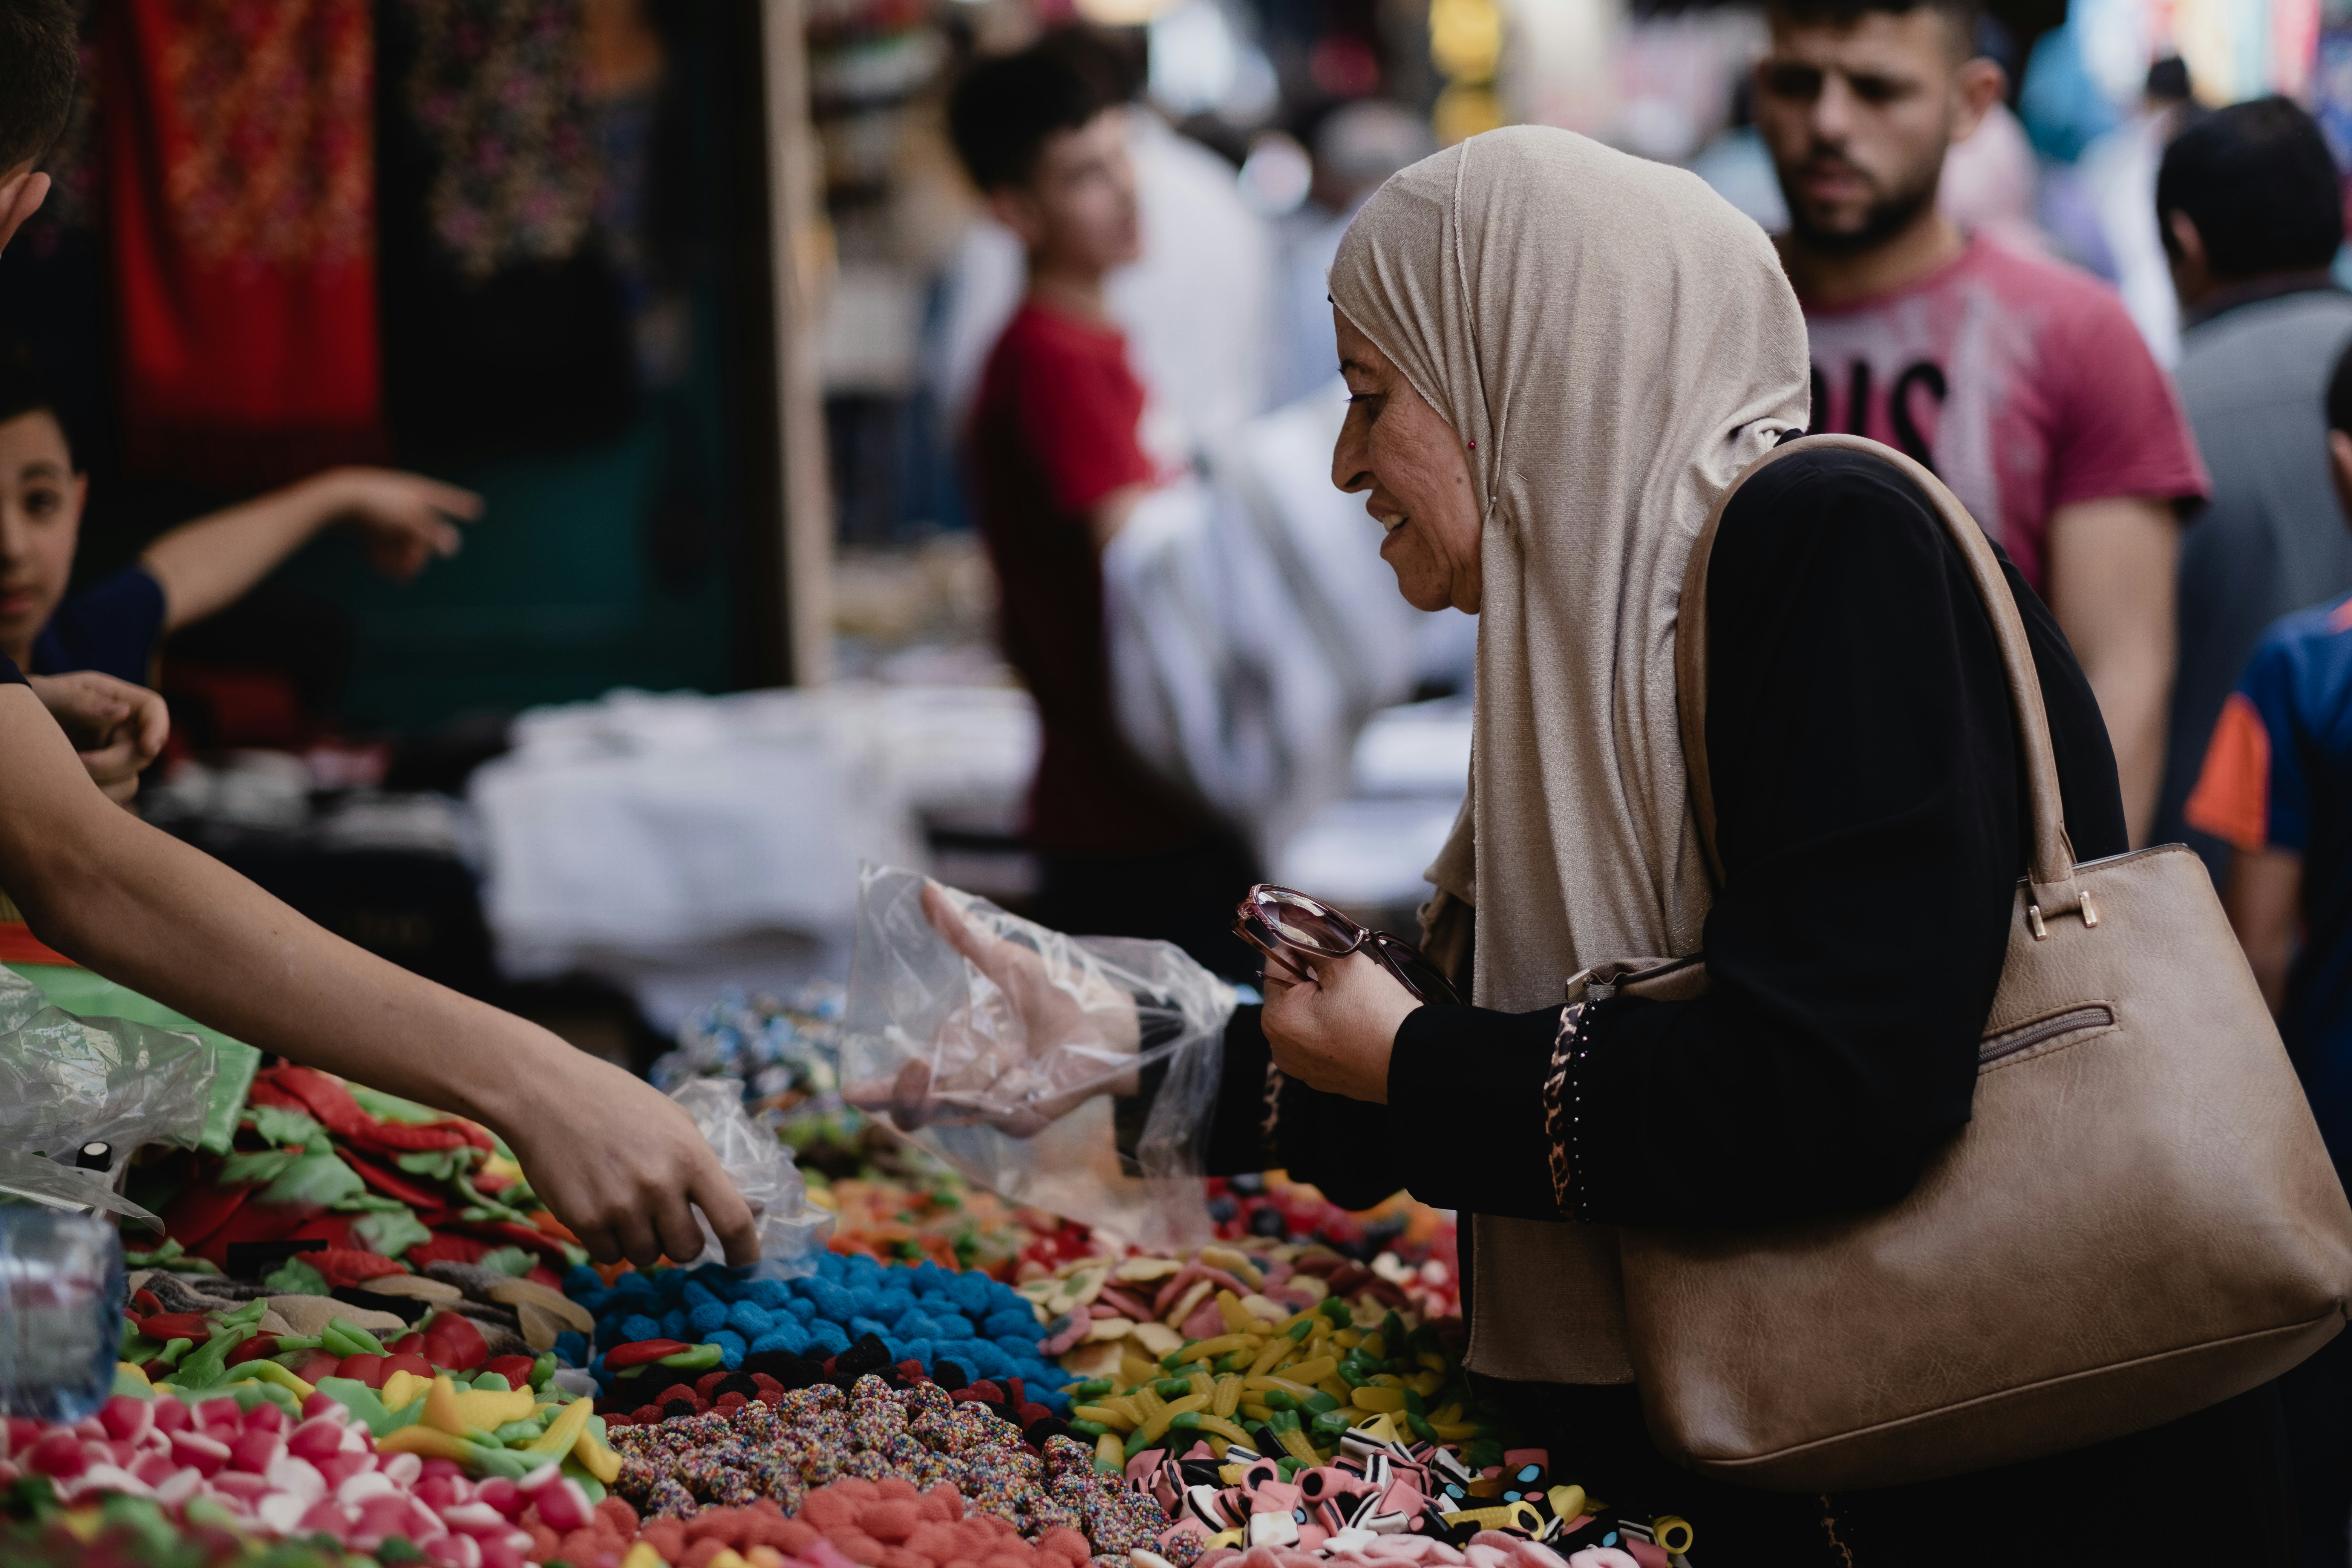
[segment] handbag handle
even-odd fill
[[[1992,547],[1976,521],[1936,475],[1918,462],[1874,440],[1845,434],[1822,434],[1789,441],[1762,455],[1741,474],[1716,502],[1696,538],[1679,598],[1676,661],[1680,724],[1694,812],[1710,875],[1718,886],[1724,878],[1716,839],[1717,816],[1706,747],[1707,649],[1707,571],[1717,531],[1727,506],[1742,485],[1772,462],[1808,450],[1843,448],[1876,457],[1895,468],[1924,494],[1964,558],[1996,637],[2011,697],[2026,778],[2032,823],[2030,921],[2037,940],[2046,937],[2046,917],[2079,910],[2086,926],[2096,926],[2097,915],[2074,881],[2075,857],[2063,821],[2063,801],[2041,684],[2025,627]]]

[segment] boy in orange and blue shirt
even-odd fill
[[[2221,712],[2184,815],[2189,826],[2223,839],[2232,849],[2224,905],[2281,1031],[2341,1178],[2352,1178],[2352,595],[2276,621],[2265,634]],[[2346,1519],[2352,1507],[2352,1339],[2338,1339],[2280,1382],[2305,1561],[2346,1562]],[[2326,393],[2330,469],[2338,496],[2352,517],[2352,351],[2338,361]]]

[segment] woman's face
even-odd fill
[[[1333,483],[1344,492],[1368,492],[1367,510],[1387,531],[1380,552],[1395,572],[1402,596],[1418,609],[1478,611],[1482,587],[1479,549],[1483,511],[1469,471],[1464,441],[1376,345],[1334,308],[1342,373],[1350,395],[1349,408],[1334,452]]]

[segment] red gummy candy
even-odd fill
[[[453,1370],[470,1370],[479,1367],[488,1357],[488,1344],[471,1321],[457,1313],[439,1310],[423,1330],[428,1358],[434,1364]]]
[[[914,1535],[921,1521],[915,1503],[909,1500],[891,1500],[870,1505],[859,1511],[859,1526],[867,1534],[887,1545],[901,1545]]]

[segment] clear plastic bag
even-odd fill
[[[0,967],[0,1149],[39,1153],[69,1164],[83,1144],[98,1139],[112,1145],[119,1158],[142,1143],[163,1142],[195,1148],[205,1134],[217,1066],[215,1047],[194,1036],[118,1018],[83,1018],[46,1005],[41,991],[10,971]]]
[[[42,1205],[69,1209],[91,1208],[140,1221],[160,1234],[165,1227],[158,1215],[115,1192],[106,1176],[33,1154],[0,1148],[0,1197],[26,1199]]]
[[[1223,1028],[1237,1001],[1233,990],[1169,942],[1055,933],[971,895],[931,884],[941,918],[961,918],[969,938],[952,943],[925,911],[920,873],[869,864],[865,869],[840,1061],[845,1099],[887,1115],[898,1131],[966,1176],[1016,1202],[1036,1205],[1145,1248],[1192,1247],[1211,1237],[1202,1182],[1205,1141],[1221,1073]],[[1132,1157],[1119,1152],[1121,1120],[1127,1121]]]
[[[770,1129],[754,1121],[744,1109],[741,1082],[730,1078],[693,1079],[672,1091],[671,1098],[688,1110],[756,1217],[761,1258],[753,1272],[757,1278],[785,1279],[814,1274],[818,1256],[835,1226],[835,1215],[809,1202],[804,1183],[788,1152]],[[706,1238],[701,1258],[722,1261],[725,1252],[708,1219],[697,1208],[696,1216]]]

